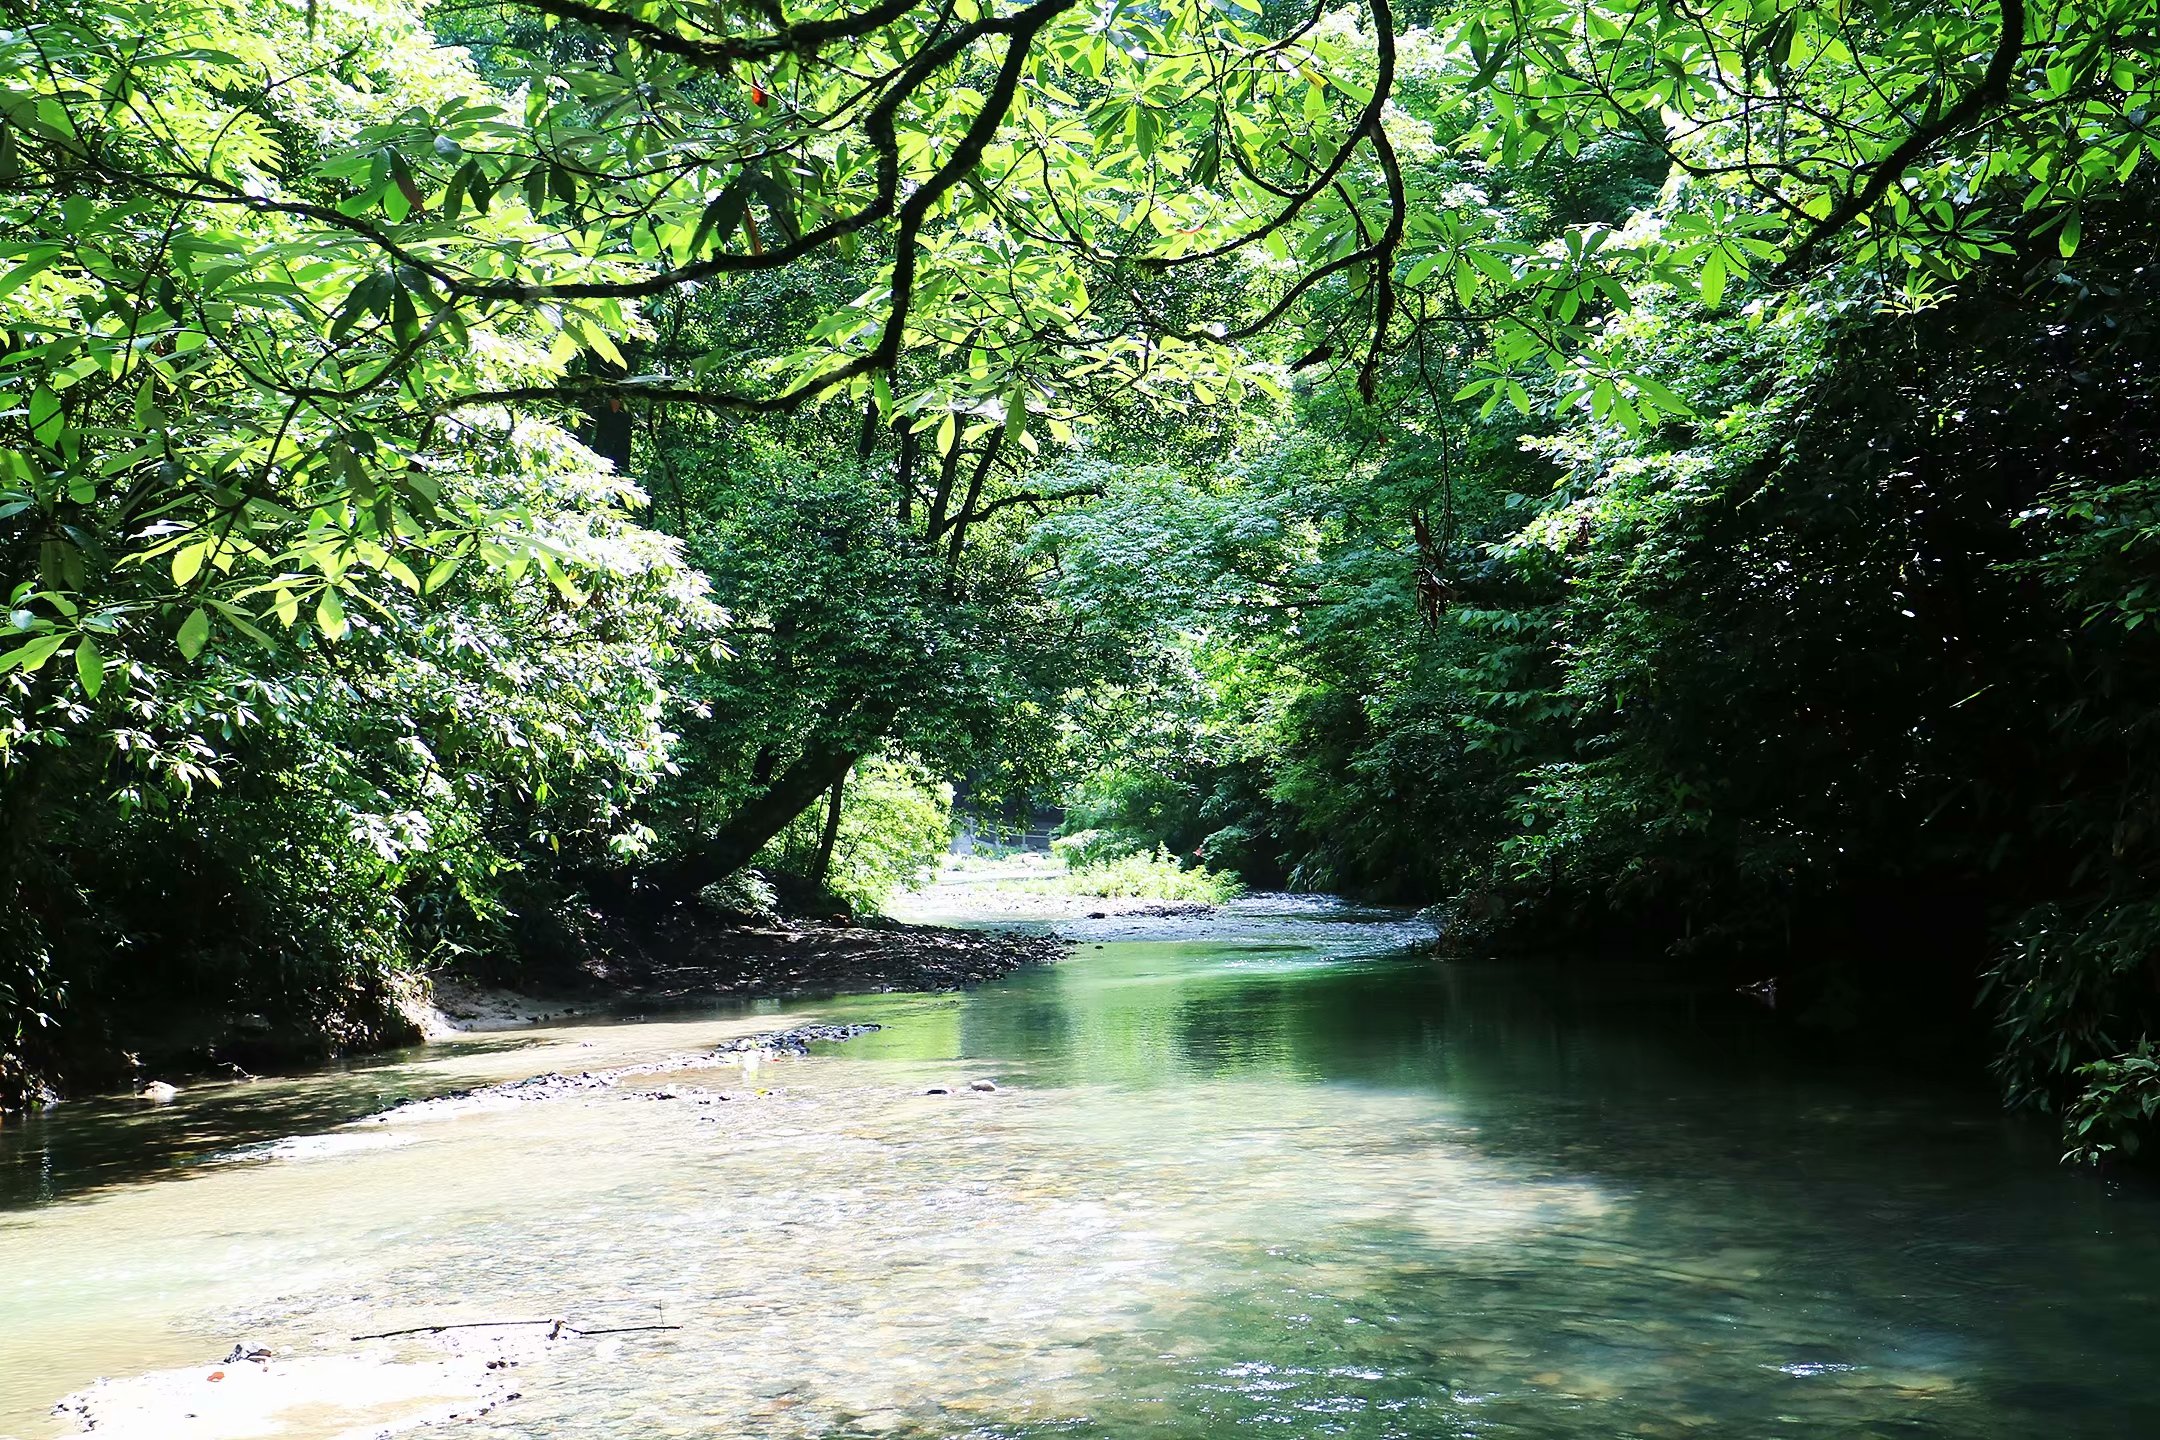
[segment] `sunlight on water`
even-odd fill
[[[1373,955],[1407,937],[1403,922],[1261,903],[1137,939],[1086,940],[1072,961],[958,997],[852,997],[802,1011],[889,1028],[806,1059],[638,1076],[614,1089],[440,1116],[340,1125],[393,1099],[498,1077],[648,1060],[793,1022],[795,1015],[585,1026],[250,1091],[295,1124],[281,1136],[238,1126],[245,1096],[191,1095],[169,1112],[63,1111],[11,1140],[10,1165],[38,1167],[49,1203],[0,1213],[0,1433],[57,1434],[48,1406],[95,1377],[215,1362],[242,1339],[288,1356],[369,1356],[422,1365],[494,1356],[519,1398],[455,1426],[486,1437],[1134,1436],[2123,1435],[2148,1432],[2160,1391],[2151,1369],[2160,1250],[2151,1200],[2055,1172],[1980,1106],[1789,1071],[1737,1016],[1676,1001],[1612,1009],[1568,979]],[[408,1326],[556,1317],[583,1329],[680,1327],[550,1339],[535,1328],[353,1341]],[[353,1414],[287,1412],[284,1436],[344,1434]]]

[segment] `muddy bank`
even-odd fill
[[[457,976],[370,976],[326,1016],[312,1012],[249,1016],[174,1033],[130,1037],[139,1059],[107,1036],[89,1036],[56,1081],[0,1090],[0,1111],[46,1108],[69,1096],[130,1092],[157,1103],[196,1083],[295,1073],[335,1059],[377,1053],[465,1034],[518,1030],[569,1018],[686,1004],[706,999],[955,990],[993,980],[1023,966],[1055,962],[1071,947],[1048,935],[871,920],[732,919],[686,904],[655,916],[599,920],[573,959],[534,964],[502,984],[488,985]]]
[[[587,993],[623,1003],[676,1001],[709,996],[776,996],[956,990],[997,978],[1026,965],[1054,962],[1070,950],[1067,941],[1048,935],[871,920],[818,921],[783,919],[724,922],[684,907],[684,911],[634,936],[621,936],[583,964],[581,978]]]

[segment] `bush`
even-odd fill
[[[1090,828],[1057,837],[1051,841],[1051,853],[1070,868],[1076,869],[1147,851],[1150,847],[1145,840],[1127,831]]]
[[[2064,1116],[2064,1133],[2071,1146],[2064,1158],[2096,1163],[2113,1152],[2129,1157],[2138,1151],[2142,1134],[2151,1130],[2160,1116],[2160,1055],[2148,1038],[2128,1053],[2083,1064],[2075,1073],[2083,1086]]]
[[[777,914],[778,896],[774,885],[759,871],[745,867],[700,891],[699,900],[707,908],[724,913],[765,917]]]
[[[1151,852],[1135,853],[1080,866],[1052,883],[1059,893],[1110,898],[1138,898],[1201,902],[1215,905],[1239,896],[1245,887],[1233,876],[1198,865],[1187,869],[1164,847]]]

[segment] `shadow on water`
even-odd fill
[[[444,1094],[470,1082],[422,1061],[507,1054],[545,1043],[529,1035],[470,1036],[439,1048],[398,1051],[293,1077],[201,1084],[185,1091],[185,1104],[162,1105],[129,1097],[94,1098],[11,1120],[0,1132],[0,1211],[89,1194],[112,1186],[185,1177],[241,1147],[324,1131],[403,1101]]]
[[[1336,1404],[1339,1434],[1489,1433],[1461,1407],[1437,1410],[1436,1389],[1491,1383],[1479,1354],[1521,1355],[1542,1379],[1522,1394],[1469,1395],[1491,1433],[1610,1435],[1682,1414],[1689,1424],[1817,1420],[1838,1435],[2159,1434],[2160,1197],[2151,1186],[2058,1169],[2048,1126],[2005,1117],[1967,1076],[1932,1081],[1887,1058],[1835,1061],[1752,1003],[1645,967],[1439,961],[1423,955],[1334,955],[1319,947],[1195,941],[1105,945],[874,1036],[861,1056],[1017,1064],[1030,1085],[1160,1091],[1251,1080],[1258,1113],[1283,1078],[1326,1089],[1429,1096],[1432,1124],[1369,1139],[1412,1167],[1451,1147],[1469,1147],[1524,1184],[1587,1188],[1601,1206],[1596,1224],[1560,1225],[1534,1247],[1455,1247],[1441,1234],[1375,1221],[1361,1244],[1373,1263],[1352,1294],[1298,1286],[1298,1265],[1255,1253],[1251,1290],[1219,1294],[1179,1342],[1191,1359],[1133,1358],[1135,1380],[1208,1401],[1206,1425],[1152,1423],[1151,1433],[1206,1435],[1266,1422],[1306,1434]],[[1550,1409],[1557,1389],[1603,1418],[1556,1426]],[[1145,1409],[1073,1432],[1105,1436],[1148,1418]]]
[[[996,1436],[1322,1437],[1901,1436],[1984,1440],[2160,1434],[2160,1206],[2149,1188],[2056,1169],[2046,1128],[2003,1119],[1985,1093],[1880,1063],[1832,1063],[1751,1003],[1640,967],[1449,961],[1399,953],[1401,918],[1229,911],[1215,924],[1102,921],[1072,959],[963,994],[849,996],[816,1006],[820,1018],[888,1025],[779,1082],[769,1104],[560,1106],[432,1131],[426,1142],[288,1172],[283,1227],[245,1241],[290,1267],[343,1234],[360,1281],[324,1280],[291,1303],[312,1327],[321,1305],[434,1304],[445,1290],[509,1314],[534,1290],[565,1298],[667,1295],[684,1337],[653,1341],[635,1366],[579,1349],[517,1409],[471,1427],[475,1440],[696,1434]],[[400,1058],[317,1077],[195,1094],[169,1112],[108,1104],[5,1139],[7,1194],[29,1199],[201,1168],[235,1145],[323,1129],[396,1100],[470,1084],[473,1068]],[[324,1231],[312,1206],[364,1207],[375,1232]],[[39,1315],[82,1286],[76,1269],[53,1267]],[[968,1075],[997,1078],[1000,1093],[926,1096]],[[618,1047],[678,1033],[617,1023],[601,1038]],[[108,1279],[116,1297],[144,1289],[140,1256]],[[222,1200],[197,1221],[225,1247]]]

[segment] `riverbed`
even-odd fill
[[[122,1100],[69,1105],[0,1134],[0,1436],[77,1434],[85,1412],[51,1407],[80,1393],[105,1435],[339,1437],[400,1431],[490,1437],[1108,1437],[2127,1436],[2160,1431],[2160,1205],[2149,1187],[2056,1168],[2045,1130],[1997,1115],[1982,1091],[1934,1087],[1895,1068],[1824,1067],[1748,1001],[1599,967],[1438,961],[1414,918],[1296,897],[1254,897],[1208,917],[1116,915],[1060,922],[1075,954],[959,995],[871,995],[598,1020],[453,1041],[300,1079],[190,1088],[167,1107]],[[385,1109],[495,1081],[618,1068],[635,1076],[542,1099]],[[884,1028],[810,1053],[655,1064],[811,1022]]]

